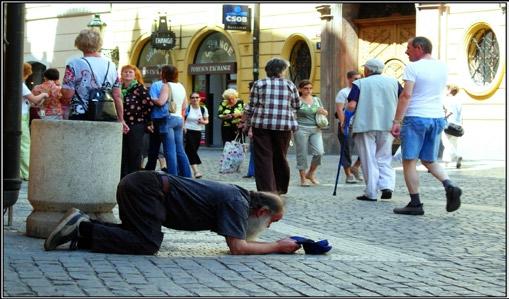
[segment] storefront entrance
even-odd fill
[[[237,89],[237,66],[235,53],[229,40],[222,33],[216,32],[206,37],[200,45],[196,55],[194,64],[189,65],[189,74],[193,76],[193,91],[199,92],[202,97],[202,101],[209,111],[209,124],[206,128],[204,144],[207,146],[216,147],[222,147],[221,128],[221,121],[217,116],[218,107],[222,100],[222,93],[229,88]]]

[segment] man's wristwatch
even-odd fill
[[[393,122],[393,124],[397,124],[401,125],[402,121],[403,120],[398,120],[394,119]]]

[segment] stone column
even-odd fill
[[[120,171],[122,147],[121,123],[113,122],[34,120],[31,127],[31,135],[30,178],[28,186],[28,200],[34,209],[27,219],[26,234],[31,237],[46,238],[50,233],[67,210],[72,207],[78,208],[93,218],[111,222],[117,222],[111,210],[116,206],[116,189],[120,179]]]
[[[324,144],[324,149],[326,153],[338,153],[339,143],[336,136],[337,122],[334,116],[335,108],[335,97],[336,87],[339,82],[339,57],[340,53],[339,44],[340,31],[341,13],[341,4],[335,4],[331,5],[320,5],[315,8],[320,13],[320,17],[322,21],[321,35],[320,70],[320,97],[325,107],[329,113],[329,121],[330,125],[328,129],[322,131]]]

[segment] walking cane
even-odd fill
[[[333,196],[336,196],[336,192],[340,173],[341,166],[344,158],[344,149],[347,143],[348,135],[348,129],[351,117],[353,116],[354,112],[351,112],[347,110],[345,110],[345,115],[344,136],[344,141],[340,151],[340,160],[339,160],[334,189],[333,194]]]

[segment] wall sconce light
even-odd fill
[[[164,16],[159,16],[159,22],[157,22],[157,19],[154,20],[153,31],[151,35],[151,44],[153,48],[161,50],[170,50],[176,46],[176,34],[172,31],[168,27],[166,15],[162,15]]]
[[[100,16],[99,14],[95,14],[91,21],[87,24],[87,27],[97,30],[102,34],[103,32],[103,28],[107,26],[107,24],[101,20]],[[103,48],[100,50],[105,56],[109,58],[117,65],[118,65],[119,61],[119,50],[118,46],[113,49],[109,49]]]
[[[100,15],[99,14],[95,14],[91,21],[86,26],[92,29],[98,29],[99,32],[102,32],[103,27],[105,27],[108,25],[100,19]]]

